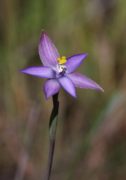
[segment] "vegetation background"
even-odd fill
[[[78,70],[87,75],[96,81],[104,88],[105,92],[101,93],[90,90],[77,90],[78,98],[75,100],[68,95],[62,90],[60,94],[60,111],[58,127],[56,148],[52,173],[52,180],[74,180],[78,179],[83,180],[126,180],[126,0],[55,0],[51,1],[43,0],[1,0],[0,3],[0,180],[22,180],[24,179],[29,180],[42,179],[46,170],[48,151],[48,122],[52,106],[52,100],[45,100],[42,90],[43,79],[39,79],[21,74],[19,70],[30,65],[40,65],[41,63],[38,54],[38,42],[42,29],[46,30],[62,55],[70,56],[77,53],[88,52],[88,58]]]

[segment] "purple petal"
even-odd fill
[[[60,85],[57,80],[53,79],[49,80],[47,80],[44,86],[44,93],[47,100],[50,96],[52,96],[57,93],[58,93],[60,89]]]
[[[38,49],[39,51],[39,55],[42,62],[45,66],[49,66],[53,67],[51,66],[56,66],[57,62],[57,58],[61,56],[59,55],[58,51],[55,46],[51,40],[45,32],[44,31],[41,35]]]
[[[76,87],[88,89],[94,89],[104,91],[102,87],[101,87],[95,82],[84,75],[82,75],[78,73],[72,73],[74,74],[69,74],[67,75],[71,80],[75,86]]]
[[[85,53],[81,54],[79,54],[71,56],[72,57],[67,58],[67,64],[66,62],[67,69],[67,73],[71,73],[74,72],[77,67],[79,67],[82,62],[87,56],[87,54]]]
[[[21,70],[21,72],[27,74],[39,77],[44,78],[53,78],[54,76],[54,72],[51,68],[47,67],[31,67]]]
[[[58,80],[60,84],[68,93],[74,97],[76,97],[76,93],[75,88],[72,82],[69,78],[65,77],[62,77],[58,79]]]

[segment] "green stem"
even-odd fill
[[[58,117],[59,105],[58,97],[58,93],[54,95],[53,98],[53,107],[52,112],[50,117],[49,128],[49,135],[50,133],[49,139],[50,143],[49,150],[48,163],[47,168],[47,172],[45,180],[50,180],[52,166],[54,153],[55,145],[56,134],[57,122]]]

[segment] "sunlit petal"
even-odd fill
[[[67,72],[65,73],[71,73],[75,71],[77,67],[78,68],[80,66],[83,61],[87,56],[87,54],[85,53],[81,54],[79,54],[71,56],[72,57],[67,58],[66,66],[67,68]]]
[[[35,76],[42,78],[51,78],[56,77],[54,75],[56,74],[54,72],[51,68],[47,67],[43,67],[39,66],[41,67],[31,67],[21,70],[21,72],[27,74]]]
[[[94,89],[102,91],[104,91],[102,87],[92,80],[84,75],[82,75],[78,73],[74,73],[66,75],[69,77],[75,86],[75,87],[89,89]]]
[[[51,40],[45,32],[44,31],[41,35],[38,49],[39,51],[39,55],[41,60],[43,64],[43,65],[48,66],[56,66],[57,62],[57,60],[60,56],[58,52],[58,51],[55,46]]]
[[[58,80],[61,85],[68,93],[74,97],[76,97],[76,91],[74,86],[71,80],[68,78],[64,76],[64,77],[59,78]]]
[[[47,80],[44,86],[44,93],[47,100],[50,96],[52,96],[57,93],[58,93],[60,89],[60,85],[56,79],[50,79],[52,80]]]

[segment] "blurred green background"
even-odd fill
[[[104,88],[105,92],[103,93],[90,90],[77,90],[78,98],[74,99],[61,90],[60,97],[60,110],[58,127],[56,148],[52,173],[52,180],[74,180],[78,179],[83,180],[126,180],[126,0],[55,0],[51,1],[43,0],[1,0],[0,3],[0,180],[24,180],[37,180],[42,179],[45,173],[47,162],[49,140],[48,123],[49,118],[52,107],[52,100],[46,101],[43,94],[42,89],[43,79],[27,76],[20,73],[20,69],[30,66],[41,64],[38,54],[38,42],[42,30],[46,30],[62,55],[70,56],[77,53],[87,52],[89,54],[87,59],[78,71],[87,75],[98,83]]]

